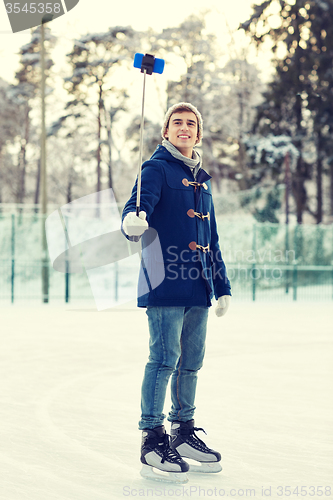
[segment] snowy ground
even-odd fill
[[[0,491],[2,500],[110,500],[129,497],[240,498],[333,498],[332,449],[333,303],[248,303],[234,302],[225,318],[217,318],[211,309],[205,364],[200,374],[197,395],[196,424],[207,429],[207,443],[222,453],[223,472],[213,475],[192,475],[187,485],[179,486],[143,480],[140,475],[139,451],[141,435],[137,429],[141,381],[148,350],[146,312],[131,305],[97,313],[94,303],[62,306],[7,306],[1,308],[1,400]]]

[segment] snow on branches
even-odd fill
[[[275,136],[271,134],[265,137],[257,135],[249,136],[244,142],[247,148],[247,153],[253,162],[258,165],[261,164],[266,163],[273,166],[278,163],[279,164],[283,161],[287,153],[289,153],[291,161],[290,166],[292,171],[295,169],[297,160],[299,156],[299,152],[292,142],[291,136],[283,135]]]

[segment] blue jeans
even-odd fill
[[[165,416],[163,410],[168,382],[171,375],[171,397],[172,405],[168,420],[172,421],[176,420],[187,421],[192,419],[195,408],[194,404],[197,380],[197,372],[202,367],[205,350],[206,329],[208,316],[208,307],[201,307],[197,306],[189,307],[148,306],[146,312],[148,319],[150,338],[149,345],[150,351],[149,360],[145,368],[141,397],[141,419],[139,423],[139,429],[153,428],[163,425]]]

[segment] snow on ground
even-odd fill
[[[148,337],[145,310],[136,308],[133,303],[98,313],[93,303],[61,306],[43,305],[6,306],[0,309],[1,319],[1,403],[0,488],[2,500],[96,500],[140,497],[235,498],[331,498],[332,494],[332,343],[333,329],[332,302],[256,303],[234,302],[225,317],[218,318],[210,311],[206,359],[199,377],[197,396],[196,424],[207,431],[206,442],[222,453],[223,472],[213,475],[193,475],[185,486],[143,480],[140,475],[139,453],[141,434],[138,429],[141,381],[148,351]]]

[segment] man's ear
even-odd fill
[[[164,134],[164,138],[167,139],[169,138],[167,136],[168,130],[167,128]]]

